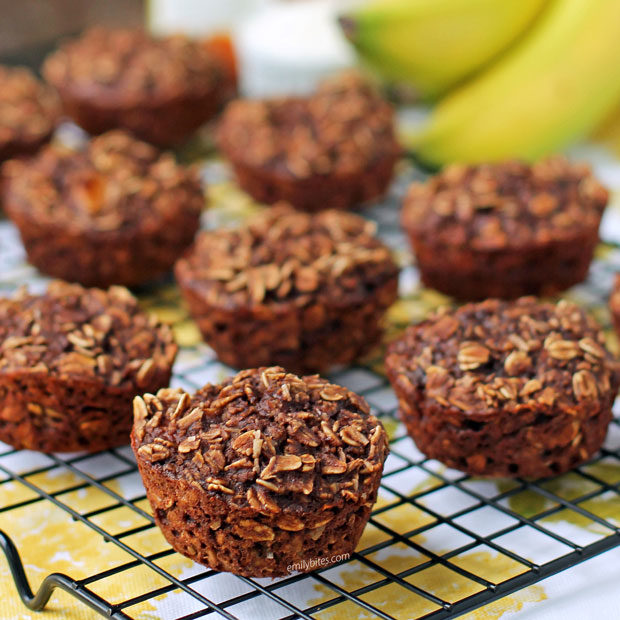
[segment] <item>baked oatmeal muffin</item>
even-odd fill
[[[171,369],[176,353],[171,330],[140,310],[136,300],[124,287],[112,287],[107,291],[54,281],[43,295],[34,295],[22,288],[13,299],[0,298],[0,440],[17,448],[54,452],[86,450],[92,452],[128,443],[132,424],[131,403],[136,393],[152,392],[169,384]]]
[[[396,300],[398,270],[388,250],[374,235],[374,224],[354,214],[330,210],[312,216],[279,204],[250,219],[245,226],[234,229],[223,229],[200,233],[192,250],[175,265],[175,274],[183,294],[205,340],[216,352],[221,361],[235,368],[276,364],[298,373],[322,371],[333,365],[349,363],[373,348],[382,338],[384,312]]]
[[[47,81],[58,90],[66,114],[87,131],[94,135],[117,127],[129,130],[136,136],[160,146],[171,146],[185,140],[201,125],[214,116],[226,100],[235,93],[226,68],[216,54],[211,53],[206,45],[182,36],[155,38],[142,31],[123,29],[106,29],[98,27],[87,31],[77,38],[66,42],[44,62],[43,73]]]
[[[302,210],[315,211],[327,208],[348,208],[384,195],[392,176],[394,166],[400,153],[395,134],[392,108],[369,85],[354,74],[338,77],[324,83],[314,95],[308,98],[285,98],[270,100],[238,100],[229,104],[221,118],[218,133],[219,146],[231,163],[240,186],[260,202],[271,203],[284,200]]]
[[[107,286],[111,284],[137,285],[167,273],[175,261],[192,242],[199,225],[200,214],[204,204],[204,195],[197,173],[176,164],[173,156],[132,138],[124,132],[114,131],[95,138],[77,151],[54,145],[46,147],[32,160],[6,162],[4,200],[6,212],[19,229],[30,262],[45,274],[90,286]]]
[[[604,347],[603,335],[595,321],[576,305],[563,300],[556,305],[542,303],[530,296],[511,302],[492,300],[466,305],[457,310],[439,311],[421,324],[409,327],[403,336],[391,345],[386,360],[386,370],[398,398],[401,418],[421,451],[451,467],[479,476],[499,476],[541,477],[561,474],[590,458],[600,447],[605,437],[620,380],[619,364]]]
[[[245,370],[220,385],[207,385],[192,396],[180,389],[164,389],[135,399],[132,446],[157,524],[174,550],[213,569],[250,577],[273,577],[310,570],[303,562],[311,558],[329,558],[354,552],[375,500],[388,448],[386,433],[362,397],[315,375],[301,378],[276,367]]]
[[[32,154],[43,144],[49,140],[53,132],[60,113],[59,102],[53,90],[42,83],[27,68],[0,66],[0,163],[10,158]]]
[[[607,192],[592,175],[588,165],[571,163],[560,157],[553,157],[531,165],[514,161],[474,166],[452,165],[425,183],[412,185],[405,200],[402,216],[403,225],[410,238],[425,285],[461,299],[474,300],[490,297],[514,298],[527,294],[546,295],[561,291],[585,279],[597,243],[600,220],[608,200]]]

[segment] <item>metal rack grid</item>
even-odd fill
[[[34,597],[10,535],[19,528],[19,522],[0,539],[21,597],[33,610],[43,608],[55,587],[66,590],[104,616],[114,618],[139,618],[142,603],[164,601],[157,609],[162,618],[191,619],[215,617],[238,618],[282,618],[399,617],[454,618],[620,545],[620,417],[613,421],[605,448],[592,461],[561,477],[537,481],[521,480],[496,482],[474,479],[423,457],[395,418],[395,398],[381,370],[380,351],[361,364],[334,372],[329,377],[365,396],[391,432],[391,454],[386,464],[379,500],[358,550],[347,561],[308,573],[275,580],[256,580],[225,575],[197,565],[183,575],[165,568],[176,554],[161,537],[162,547],[153,551],[133,542],[146,533],[158,536],[130,450],[124,447],[95,455],[45,455],[24,470],[19,453],[6,446],[0,452],[0,487],[13,482],[26,488],[30,496],[0,507],[0,517],[30,507],[47,511],[52,504],[100,537],[100,545],[114,545],[126,554],[126,561],[79,579],[56,574],[47,577]],[[588,282],[572,292],[610,327],[604,306],[614,271],[620,266],[620,245],[602,245]],[[200,344],[183,348],[175,368],[173,384],[192,390],[233,371],[221,365],[206,346]],[[404,269],[401,286],[407,317],[393,315],[388,337],[403,328],[410,318],[442,300],[435,294],[418,289],[414,267]],[[405,171],[386,202],[363,213],[378,221],[380,234],[396,248],[405,248],[397,222],[397,200],[412,174]],[[113,578],[130,584],[137,568],[158,574],[161,585],[113,597],[102,595],[100,584]],[[188,323],[171,286],[148,292],[144,305],[174,312],[178,323]],[[85,489],[96,490],[104,501],[99,507],[83,511],[68,499]],[[68,472],[74,482],[49,488],[37,481],[48,472]],[[112,525],[117,510],[128,510],[137,520],[128,526]],[[0,282],[0,289],[9,289],[24,276],[18,269]],[[562,528],[564,522],[578,522],[581,528]],[[122,479],[131,483],[121,488],[110,483]],[[19,266],[23,258],[15,257],[14,266]],[[3,236],[14,235],[7,227]]]

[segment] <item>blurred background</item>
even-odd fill
[[[585,141],[596,141],[620,154],[620,4],[620,0],[401,0],[111,0],[102,3],[79,0],[0,0],[0,62],[36,67],[61,37],[78,33],[90,25],[143,26],[158,34],[183,32],[198,38],[227,32],[235,45],[242,95],[267,96],[310,92],[322,76],[357,65],[378,79],[395,102],[416,103],[424,112],[421,122],[401,129],[403,144],[423,162],[435,167],[454,161],[479,161],[518,157],[531,160]]]
[[[107,0],[103,2],[91,2],[84,0],[23,0],[19,2],[8,0],[0,0],[0,61],[10,64],[26,64],[36,69],[47,52],[53,49],[58,38],[79,32],[88,26],[99,24],[124,25],[137,26],[144,23],[145,9],[146,3],[141,0]]]
[[[266,71],[283,92],[311,88],[313,84],[306,79],[307,72],[312,76],[323,75],[354,63],[354,54],[347,44],[337,22],[337,12],[352,2],[321,0],[111,0],[96,3],[83,0],[28,0],[18,3],[0,0],[0,61],[9,64],[25,64],[36,70],[47,53],[64,37],[77,34],[89,26],[100,25],[119,27],[144,27],[159,35],[183,33],[196,37],[227,33],[234,39],[240,53],[248,64],[242,64],[243,74],[253,95],[252,87],[259,81],[251,76],[252,70]],[[287,84],[286,66],[296,66],[292,82]],[[253,60],[263,64],[254,65]]]

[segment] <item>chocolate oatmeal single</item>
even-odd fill
[[[0,298],[0,440],[17,448],[54,452],[86,450],[92,452],[128,443],[132,423],[131,402],[136,393],[153,392],[168,385],[177,348],[173,341],[171,330],[140,310],[136,299],[123,287],[111,287],[108,291],[90,289],[57,281],[50,284],[44,295],[32,295],[22,288],[14,298]]]
[[[142,31],[125,29],[107,29],[99,27],[87,31],[77,38],[66,42],[44,62],[43,75],[58,90],[66,114],[92,135],[118,128],[126,129],[136,136],[160,146],[172,146],[185,140],[201,125],[215,115],[225,101],[234,94],[234,86],[220,60],[203,43],[180,36],[155,38]]]
[[[231,162],[240,185],[256,199],[270,204],[283,199],[301,210],[314,211],[329,208],[349,208],[383,195],[392,177],[393,169],[401,150],[396,140],[392,108],[359,76],[348,74],[333,78],[322,85],[314,95],[308,98],[289,98],[270,100],[238,100],[229,104],[222,117],[219,128],[219,146]]]
[[[206,342],[213,347],[221,361],[235,368],[276,364],[299,373],[324,370],[333,365],[349,363],[367,352],[381,340],[385,310],[396,300],[398,270],[388,249],[374,235],[374,224],[352,214],[330,210],[312,216],[281,205],[267,210],[250,219],[246,226],[234,229],[223,229],[199,233],[194,248],[174,267],[177,281]]]
[[[51,137],[60,114],[60,104],[53,90],[42,83],[28,69],[21,67],[9,67],[0,65],[0,162],[15,157],[32,154]]]
[[[403,225],[410,238],[424,284],[460,299],[475,300],[493,297],[512,299],[526,294],[546,295],[558,292],[582,281],[586,278],[598,236],[599,225],[609,194],[593,176],[587,165],[571,163],[561,157],[553,157],[531,165],[514,161],[474,166],[452,165],[425,183],[414,183],[407,194],[402,213]]]
[[[388,448],[386,433],[361,396],[316,376],[298,377],[279,367],[245,370],[220,385],[208,385],[192,395],[180,389],[164,389],[135,399],[132,446],[157,524],[175,550],[208,567],[250,577],[274,577],[289,574],[291,566],[312,558],[353,553],[368,520],[377,492]]]
[[[509,476],[540,477],[560,474],[587,460],[601,447],[612,417],[611,409],[620,384],[620,365],[605,348],[603,335],[596,322],[575,304],[563,300],[556,305],[540,302],[530,296],[511,302],[490,300],[436,313],[420,324],[409,327],[403,336],[391,345],[386,360],[386,370],[398,398],[401,418],[421,451],[451,467],[479,476]]]
[[[133,286],[161,276],[168,272],[175,261],[192,242],[199,225],[200,214],[204,204],[203,190],[197,172],[177,165],[172,154],[165,153],[120,131],[114,131],[94,138],[78,151],[55,145],[46,147],[34,159],[8,162],[4,167],[5,176],[4,199],[6,212],[19,229],[30,262],[45,274],[90,286],[107,286],[113,284]]]

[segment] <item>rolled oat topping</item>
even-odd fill
[[[394,132],[393,111],[390,105],[379,97],[372,87],[355,74],[347,74],[325,82],[311,98],[286,98],[271,100],[239,100],[230,104],[224,114],[219,129],[220,147],[239,163],[254,167],[265,167],[284,176],[300,179],[329,174],[356,174],[385,157],[394,157],[399,151]]]
[[[327,296],[332,300],[339,298],[366,298],[373,285],[380,285],[398,272],[388,249],[374,236],[375,224],[353,214],[330,210],[314,215],[297,212],[283,204],[264,211],[250,219],[245,227],[201,233],[198,237],[193,252],[181,262],[182,270],[191,272],[189,285],[200,290],[212,304],[222,303],[232,308],[265,303],[276,303],[293,300],[300,304],[312,298]]]
[[[11,142],[30,141],[38,139],[48,134],[53,130],[59,115],[59,104],[55,93],[48,87],[43,84],[27,69],[0,66],[0,145]]]
[[[576,304],[563,300],[556,305],[538,302],[534,297],[523,297],[514,302],[490,300],[477,304],[468,304],[455,311],[441,310],[422,323],[411,327],[392,345],[387,360],[396,381],[424,391],[426,399],[435,401],[446,408],[456,408],[473,417],[483,417],[495,414],[499,410],[516,412],[541,405],[562,407],[569,411],[608,394],[611,385],[617,385],[620,365],[604,347],[604,337],[597,323]]]
[[[387,438],[382,426],[374,416],[369,415],[369,407],[362,397],[315,375],[301,378],[285,372],[280,366],[242,371],[219,386],[207,385],[192,396],[180,389],[162,389],[154,396],[135,397],[134,406],[134,447],[139,457],[157,465],[174,477],[181,475],[198,489],[217,494],[238,507],[248,506],[266,515],[283,515],[277,523],[281,529],[295,531],[309,525],[293,517],[290,512],[313,519],[312,528],[324,526],[334,515],[328,510],[350,501],[363,503],[374,491],[372,474],[380,470],[387,455]],[[258,527],[270,528],[248,521]]]
[[[146,96],[150,97],[172,99],[186,95],[210,91],[221,76],[221,71],[206,47],[183,36],[175,36],[157,39],[142,31],[125,29],[111,30],[98,27],[89,30],[78,38],[67,42],[46,61],[43,69],[46,79],[59,88],[68,84],[77,93],[106,96],[113,92],[116,102],[129,105]]]
[[[588,165],[571,163],[562,157],[553,157],[531,165],[515,161],[474,166],[457,164],[451,165],[425,183],[413,183],[404,202],[403,224],[412,234],[421,236],[432,234],[436,243],[485,250],[519,247],[532,243],[541,244],[573,237],[576,231],[597,226],[608,199],[608,192],[593,176]]]
[[[44,295],[32,295],[22,288],[14,298],[0,298],[0,373],[10,373],[15,371],[47,374],[79,380],[104,382],[109,385],[122,387],[128,384],[143,386],[150,384],[150,379],[159,368],[168,372],[177,351],[170,328],[140,310],[136,299],[126,288],[114,286],[107,291],[99,289],[89,289],[59,281],[53,281]]]
[[[136,140],[123,131],[112,131],[90,140],[82,150],[76,151],[62,146],[50,145],[29,162],[15,161],[6,163],[4,170],[10,184],[12,201],[26,210],[36,210],[37,222],[46,222],[53,226],[61,222],[64,230],[92,230],[107,231],[154,226],[180,205],[185,209],[199,213],[204,204],[200,182],[196,171],[179,166],[171,153],[163,153],[149,144]]]

